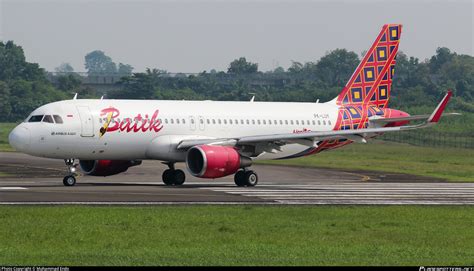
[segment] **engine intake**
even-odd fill
[[[79,164],[80,164],[81,169],[86,175],[97,176],[108,176],[118,174],[127,171],[129,167],[139,165],[143,162],[139,160],[80,160]]]
[[[205,145],[198,145],[200,146],[195,146],[189,149],[186,156],[186,164],[189,172],[194,176],[202,178],[218,178],[233,174],[243,167],[247,167],[251,165],[253,161],[249,158],[241,155],[233,147]]]

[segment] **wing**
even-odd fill
[[[267,145],[266,151],[278,150],[280,146],[291,143],[296,143],[309,146],[316,146],[317,142],[325,140],[344,139],[348,139],[353,141],[366,143],[366,139],[382,133],[418,129],[432,126],[438,122],[452,94],[449,90],[430,116],[422,118],[418,116],[414,116],[416,120],[426,119],[423,123],[416,125],[410,125],[394,127],[367,128],[365,129],[340,130],[324,131],[312,131],[301,133],[272,134],[252,136],[247,136],[236,138],[205,139],[187,140],[183,140],[177,145],[177,149],[187,149],[197,145],[207,144],[209,145],[241,146],[262,144]],[[394,121],[392,118],[390,122]]]

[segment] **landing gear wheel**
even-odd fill
[[[168,169],[164,171],[162,176],[163,182],[167,185],[182,185],[185,181],[185,173],[181,170],[176,170]]]
[[[240,187],[245,186],[244,178],[245,172],[242,170],[240,170],[236,172],[234,176],[234,181],[236,185]]]
[[[245,171],[244,174],[244,178],[243,178],[245,186],[253,187],[254,186],[258,183],[258,176],[255,172],[250,170],[251,171]]]
[[[167,185],[172,185],[173,183],[173,171],[174,170],[168,169],[164,171],[162,175],[162,181]]]
[[[177,169],[179,170],[175,170],[173,176],[174,181],[174,185],[182,185],[185,181],[185,173],[181,170]]]
[[[63,182],[64,186],[74,186],[76,183],[76,178],[74,176],[70,175],[69,176],[65,176],[63,179]]]

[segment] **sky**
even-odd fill
[[[335,0],[252,1],[184,0],[179,1],[69,0],[0,0],[0,41],[12,40],[23,48],[28,61],[37,63],[50,72],[64,62],[70,63],[76,71],[84,71],[84,56],[94,50],[102,50],[115,61],[132,65],[137,73],[148,68],[158,68],[173,72],[185,72],[190,73],[213,69],[226,71],[231,60],[244,56],[248,61],[259,63],[259,70],[268,71],[280,66],[286,69],[295,61],[301,62],[316,61],[328,52],[337,48],[345,48],[359,54],[368,49],[384,23],[403,23],[400,51],[423,60],[435,54],[436,48],[444,46],[460,54],[474,55],[474,0],[396,0],[392,1],[382,0]]]

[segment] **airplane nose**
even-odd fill
[[[30,145],[30,131],[26,127],[19,125],[12,130],[9,135],[9,142],[11,146],[15,149],[19,151],[24,151],[28,149]]]

